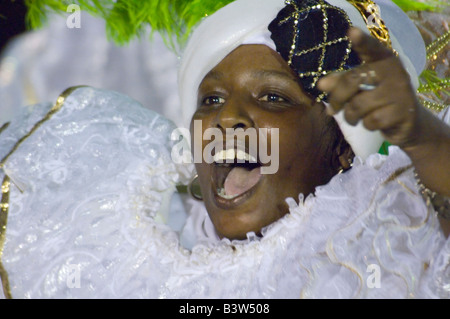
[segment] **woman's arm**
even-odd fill
[[[440,201],[443,206],[444,197],[450,198],[450,171],[449,167],[450,151],[450,127],[430,113],[425,108],[421,107],[418,110],[420,119],[418,123],[417,133],[410,143],[401,148],[409,155],[414,165],[417,175],[424,186],[437,194],[436,201]],[[450,233],[450,219],[438,216],[444,233],[448,237]]]
[[[365,63],[349,71],[332,74],[320,80],[318,84],[320,89],[329,93],[329,101],[332,107],[330,114],[343,109],[345,118],[350,124],[354,125],[361,121],[368,130],[380,130],[387,141],[402,148],[410,157],[415,168],[418,177],[424,186],[430,190],[442,196],[450,197],[450,171],[449,167],[450,151],[450,127],[440,120],[420,104],[411,85],[409,76],[401,62],[392,51],[386,47],[373,37],[366,35],[360,29],[352,28],[349,33],[353,48]],[[447,236],[450,232],[450,221],[440,218],[442,227]],[[363,88],[359,85],[366,82],[375,86]]]

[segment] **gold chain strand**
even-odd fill
[[[437,55],[444,49],[449,42],[450,40],[450,30],[448,30],[448,31],[436,39],[426,47],[426,54],[427,60],[435,60],[437,59]]]
[[[0,162],[0,169],[2,169],[10,156],[17,150],[20,145],[38,129],[41,125],[52,117],[52,115],[59,111],[63,104],[66,98],[74,91],[79,88],[84,86],[75,86],[77,87],[72,87],[65,90],[58,98],[55,104],[45,116],[45,117],[35,124],[31,130],[16,143],[12,149]]]
[[[308,12],[313,9],[334,9],[340,12],[345,16],[347,16],[347,14],[343,9],[321,2],[317,5],[315,5],[299,10],[295,3],[296,2],[286,1],[285,0],[285,4],[290,5],[290,4],[294,6],[295,11],[288,16],[284,19],[279,22],[279,26],[285,23],[294,18],[295,19],[301,13]]]
[[[326,10],[321,6],[320,7],[320,11],[321,9],[323,20],[322,18],[323,26],[323,38],[322,42],[324,43],[328,42],[328,15]],[[324,45],[321,49],[319,61],[319,65],[317,71],[321,72],[323,67],[323,63],[325,58],[326,51],[326,47]],[[313,87],[315,87],[320,77],[321,76],[315,76],[311,85]]]
[[[421,84],[417,90],[418,93],[426,93],[434,91],[439,91],[444,90],[450,88],[450,78],[446,78],[437,83],[431,84]]]
[[[5,174],[1,187],[0,217],[0,276],[2,283],[3,291],[6,298],[12,299],[12,296],[7,272],[2,262],[2,258],[5,240],[6,240],[6,230],[8,215],[10,204],[10,191],[11,181],[8,175]],[[7,160],[18,148],[25,140],[29,137],[45,122],[49,120],[52,116],[54,114],[60,110],[66,99],[71,93],[82,86],[75,86],[77,87],[72,87],[64,91],[58,98],[56,102],[49,112],[45,116],[45,117],[35,124],[29,132],[17,142],[10,152],[0,161],[0,169],[3,168]],[[2,126],[2,130],[6,128],[7,125]]]
[[[331,46],[331,45],[339,43],[344,41],[348,41],[350,39],[346,36],[344,37],[333,40],[321,43],[318,45],[314,47],[300,51],[295,53],[295,56],[298,56],[306,54],[317,50],[322,49],[327,46]]]
[[[421,104],[428,109],[432,111],[439,112],[443,111],[444,109],[448,107],[448,105],[442,104],[435,102],[428,101],[421,98]]]
[[[428,61],[433,61],[437,60],[439,53],[447,46],[450,41],[450,29],[442,35],[426,46],[426,57]],[[438,87],[434,88],[429,84],[424,84],[419,87],[417,91],[419,93],[426,93],[435,90],[444,90],[450,88],[450,79],[444,79],[439,83],[433,84]],[[432,111],[436,112],[440,112],[449,106],[444,104],[443,104],[426,100],[421,98],[422,105]]]
[[[2,260],[3,249],[6,237],[6,230],[7,220],[9,208],[10,180],[8,176],[5,176],[2,183],[1,187],[1,191],[0,214],[0,276],[2,284],[4,296],[8,299],[12,299],[12,296],[9,283],[9,279],[6,271],[3,265]]]

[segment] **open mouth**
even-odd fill
[[[262,178],[261,169],[261,165],[254,156],[243,150],[227,149],[229,150],[223,150],[214,155],[214,168],[213,185],[216,195],[222,202],[229,201],[236,202],[237,198],[244,197],[244,194],[247,194],[251,192]]]

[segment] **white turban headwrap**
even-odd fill
[[[179,71],[179,86],[182,110],[182,124],[189,127],[192,117],[197,107],[197,95],[199,86],[205,76],[230,53],[242,44],[263,44],[275,50],[275,43],[271,40],[268,26],[285,6],[285,0],[237,0],[224,7],[202,21],[194,31],[190,38],[183,54]],[[424,68],[426,59],[425,45],[419,32],[413,23],[403,11],[389,0],[374,0],[380,9],[381,17],[388,29],[393,48],[397,51],[402,62],[410,77],[414,87],[418,87],[418,76]],[[377,131],[369,131],[360,123],[355,126],[348,125],[343,117],[342,111],[334,116],[344,136],[356,155],[364,159],[369,155],[378,151],[383,141],[381,133]],[[344,0],[326,0],[329,4],[341,8],[346,12],[353,25],[368,33],[367,26],[358,10],[351,4]]]

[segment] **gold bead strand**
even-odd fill
[[[448,31],[433,41],[433,42],[426,46],[426,48],[427,60],[432,61],[437,60],[438,55],[446,46],[449,43],[450,39],[450,30],[448,30]]]

